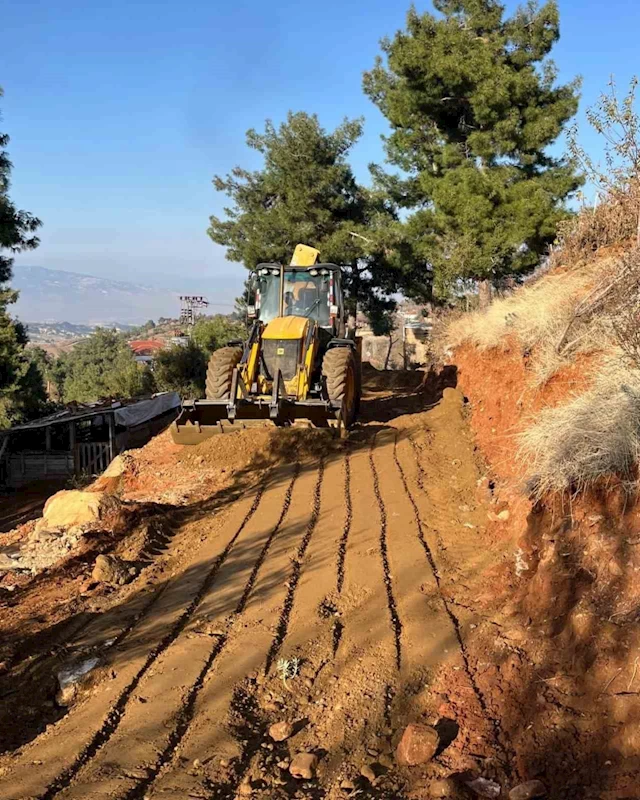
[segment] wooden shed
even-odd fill
[[[0,485],[16,488],[35,481],[83,475],[96,475],[101,473],[116,455],[126,449],[141,446],[170,423],[177,415],[180,405],[179,394],[168,392],[142,399],[67,408],[41,419],[0,432]]]

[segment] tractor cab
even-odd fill
[[[260,264],[252,274],[251,283],[253,305],[249,306],[249,316],[260,321],[265,325],[277,318],[293,316],[313,320],[322,328],[336,335],[344,335],[344,331],[340,329],[340,310],[343,306],[340,268],[333,264],[321,264],[305,267],[283,267],[278,264]]]

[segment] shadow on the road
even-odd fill
[[[404,372],[378,371],[367,365],[363,372],[365,385],[369,392],[364,395],[361,405],[359,420],[362,424],[375,423],[386,423],[401,416],[420,413],[437,404],[446,388],[457,388],[457,367],[450,365],[436,371],[432,366],[427,373],[418,371]]]

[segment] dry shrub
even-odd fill
[[[618,278],[613,288],[610,304],[610,322],[616,342],[622,351],[634,367],[640,369],[640,247],[636,247],[625,255],[620,264]]]
[[[542,411],[520,435],[519,457],[525,465],[529,476],[528,487],[535,497],[539,498],[550,492],[578,492],[614,474],[630,481],[634,479],[640,448],[640,371],[630,366],[620,354],[611,359],[596,379],[592,389],[561,406]]]
[[[509,337],[515,337],[525,352],[531,353],[531,374],[534,383],[540,385],[579,352],[590,352],[601,349],[608,336],[602,328],[603,319],[599,316],[581,320],[572,329],[570,339],[563,344],[563,335],[583,300],[600,286],[609,282],[616,269],[615,262],[608,260],[602,260],[588,265],[581,269],[547,274],[538,281],[519,288],[510,296],[494,301],[487,311],[468,314],[453,321],[448,328],[449,346],[456,347],[464,343],[470,343],[482,350],[505,346]]]
[[[561,223],[558,233],[559,246],[552,256],[553,263],[576,263],[593,259],[597,252],[601,248],[628,242],[637,236],[640,210],[640,187],[636,181],[625,190],[611,190],[606,197],[595,209],[585,208],[575,217]]]

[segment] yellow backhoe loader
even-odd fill
[[[300,244],[296,248],[290,265],[260,264],[251,275],[253,302],[246,311],[253,322],[247,341],[234,341],[213,353],[209,362],[206,380],[206,400],[184,400],[181,413],[172,427],[173,441],[183,444],[195,444],[215,434],[257,425],[287,426],[303,422],[318,427],[337,427],[344,430],[353,424],[359,407],[361,387],[361,343],[353,331],[347,331],[347,319],[341,282],[341,269],[337,265],[319,263],[319,250]]]

